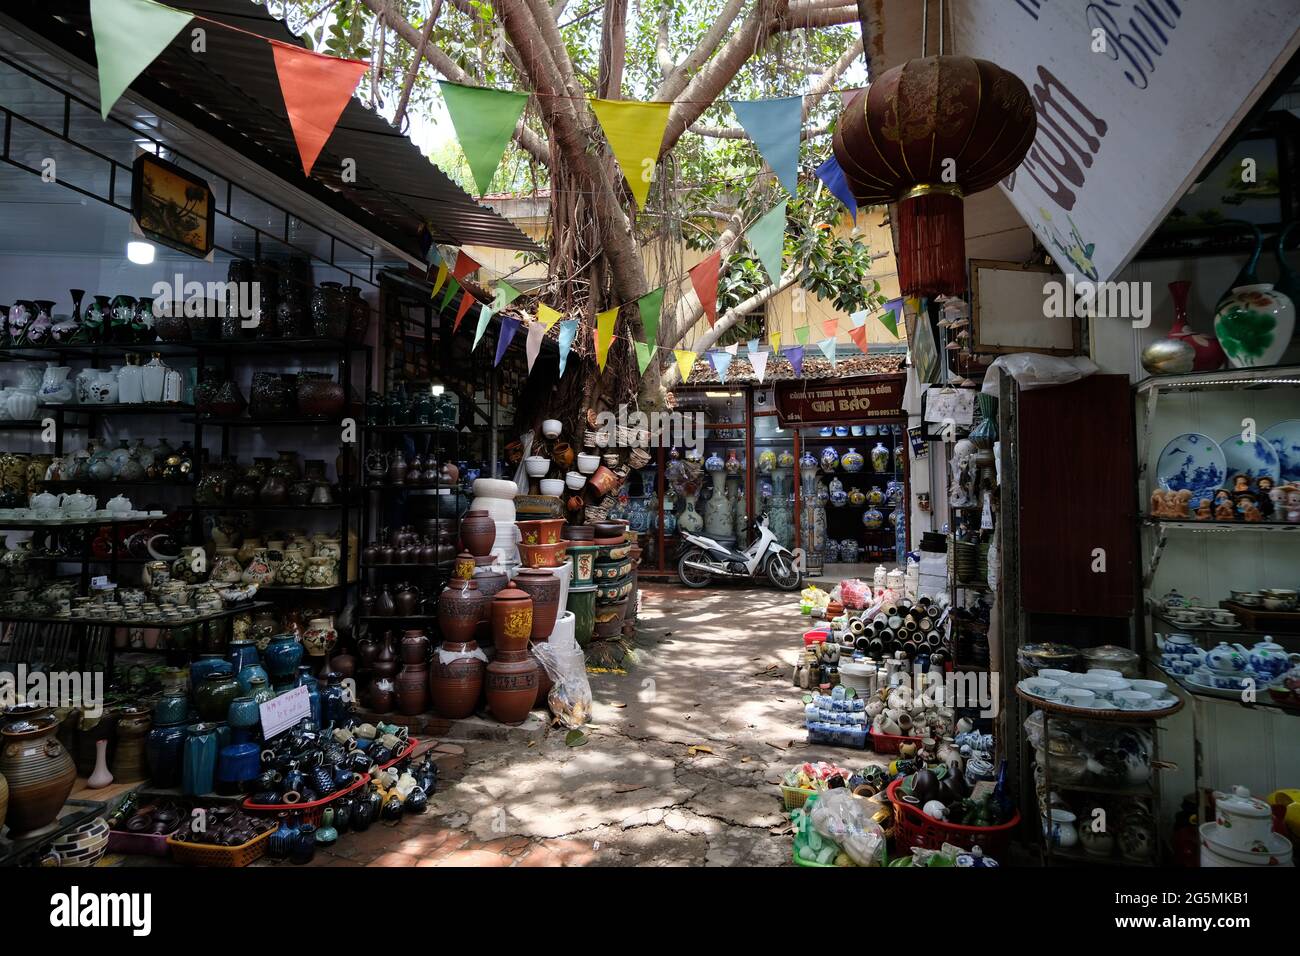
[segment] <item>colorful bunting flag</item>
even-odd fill
[[[435,298],[449,276],[449,269],[445,263],[439,263],[435,282],[432,289],[431,295],[431,299]]]
[[[639,209],[644,207],[659,155],[672,103],[650,103],[592,98],[590,102]]]
[[[463,282],[467,276],[481,268],[481,264],[468,255],[463,250],[458,250],[456,261],[451,270],[452,275],[458,280]]]
[[[834,369],[837,365],[836,337],[830,336],[818,342],[817,345],[823,355],[831,364]]]
[[[532,322],[528,324],[526,344],[527,367],[530,375],[548,328],[539,322]]]
[[[546,331],[549,331],[552,327],[562,316],[560,312],[549,306],[543,303],[539,303],[538,308],[538,318]]]
[[[716,251],[687,271],[692,285],[708,318],[711,329],[717,320],[716,300],[721,258],[720,252]]]
[[[869,314],[867,310],[860,310],[850,314],[850,318],[854,326],[859,328],[865,325]]]
[[[732,343],[724,348],[723,351],[726,351],[734,359],[736,356],[738,351],[739,343]]]
[[[649,344],[655,344],[657,340],[657,334],[665,289],[661,287],[640,297],[637,301],[641,321],[644,331],[645,341]]]
[[[656,350],[654,345],[633,340],[633,344],[635,348],[639,374],[643,375],[654,356]]]
[[[805,325],[794,330],[797,343],[801,345],[807,345],[810,337],[810,330],[809,326]]]
[[[99,77],[102,118],[106,120],[113,106],[131,84],[170,43],[192,18],[191,13],[167,7],[149,0],[91,0],[90,13]]]
[[[823,335],[829,337],[833,338],[837,335],[838,323],[838,319],[835,318],[823,319],[822,326]]]
[[[771,353],[765,351],[761,351],[751,346],[748,356],[756,377],[760,384],[763,382],[767,365],[768,358]],[[758,340],[753,340],[755,344]]]
[[[494,311],[499,311],[517,298],[521,294],[520,291],[504,280],[500,280],[495,291],[492,307]]]
[[[725,384],[727,372],[734,356],[726,351],[710,351],[708,355],[721,383]]]
[[[480,195],[486,194],[528,100],[528,94],[466,86],[443,80],[439,82],[450,118]]]
[[[780,280],[787,202],[784,200],[762,216],[746,230],[746,236],[756,256],[762,264],[768,275],[769,281],[774,283]]]
[[[867,331],[865,326],[860,326],[849,330],[849,335],[852,340],[865,355],[868,351]]]
[[[478,322],[471,350],[475,351],[495,311],[489,305],[481,305]]]
[[[306,175],[310,176],[312,168],[361,78],[369,68],[369,63],[325,55],[280,41],[268,40],[271,45],[276,69],[289,121]]]
[[[792,366],[797,377],[801,377],[804,352],[804,346],[800,345],[796,345],[787,348],[784,353]]]
[[[895,299],[886,303],[885,310],[879,317],[881,323],[896,339],[899,338],[898,325],[898,313],[902,306],[902,299]]]
[[[579,328],[579,319],[563,320],[559,326],[558,340],[559,352],[559,373],[562,378],[566,369],[568,357]]]
[[[693,370],[697,356],[694,351],[688,350],[674,349],[673,351],[681,377],[683,383],[688,381]]]
[[[747,101],[729,101],[744,129],[780,182],[792,196],[796,195],[798,171],[798,156],[801,140],[803,96]]]
[[[613,340],[613,333],[620,307],[616,306],[610,309],[598,313],[596,325],[594,331],[594,341],[599,370],[603,373],[606,363],[609,349]]]
[[[466,290],[462,295],[453,326],[453,335],[457,332],[462,321],[470,308],[476,301],[472,295]]]
[[[772,352],[779,352],[782,335],[780,331],[776,330],[769,334],[769,342]]]
[[[499,365],[521,323],[519,319],[509,316],[502,316],[496,352],[493,364],[495,368]]]
[[[456,294],[461,288],[459,282],[453,277],[449,281],[440,306],[440,311],[446,309]]]
[[[831,194],[841,201],[851,212],[855,226],[858,209],[855,197],[834,154],[816,168],[815,174],[827,187]]]

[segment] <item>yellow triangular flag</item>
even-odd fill
[[[769,340],[771,348],[774,353],[780,353],[781,332],[779,330],[770,333]]]
[[[542,323],[547,332],[563,316],[560,312],[545,304],[539,304],[537,312],[538,318]]]
[[[638,208],[643,208],[653,177],[672,103],[618,101],[591,98],[591,104],[636,202]]]
[[[599,369],[603,372],[607,359],[609,349],[612,343],[614,327],[617,319],[620,307],[617,306],[599,313],[597,317],[595,346]]]
[[[435,283],[432,290],[431,298],[436,297],[438,293],[442,288],[448,277],[449,271],[446,263],[440,263],[438,269]]]
[[[697,356],[696,351],[675,349],[673,351],[681,376],[682,382],[687,382],[693,370]]]

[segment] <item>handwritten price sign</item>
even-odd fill
[[[310,718],[310,696],[307,686],[299,686],[259,705],[264,738],[268,740],[306,718]]]

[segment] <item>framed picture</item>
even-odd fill
[[[1079,354],[1082,350],[1082,326],[1078,316],[1048,317],[1044,307],[1047,296],[1047,283],[1066,281],[1055,267],[993,260],[971,259],[970,264],[971,286],[971,350],[976,353],[1001,354],[1024,351],[1056,355]]]
[[[144,235],[155,242],[199,258],[206,258],[213,248],[215,203],[213,193],[207,182],[171,163],[143,152],[133,163],[132,200],[132,216]]]

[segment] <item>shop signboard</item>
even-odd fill
[[[1127,264],[1213,156],[1300,43],[1300,25],[1295,0],[1235,0],[1231,3],[1196,0],[1098,0],[1086,4],[1056,0],[968,0],[953,5],[958,49],[962,55],[991,60],[1024,80],[1037,109],[1038,131],[1024,162],[1000,187],[1065,272],[1089,280],[1109,280]],[[1267,157],[1261,156],[1255,174],[1265,183]]]
[[[780,423],[784,427],[843,424],[905,418],[902,407],[905,375],[884,375],[833,380],[794,380],[778,382],[776,386],[776,406]]]

